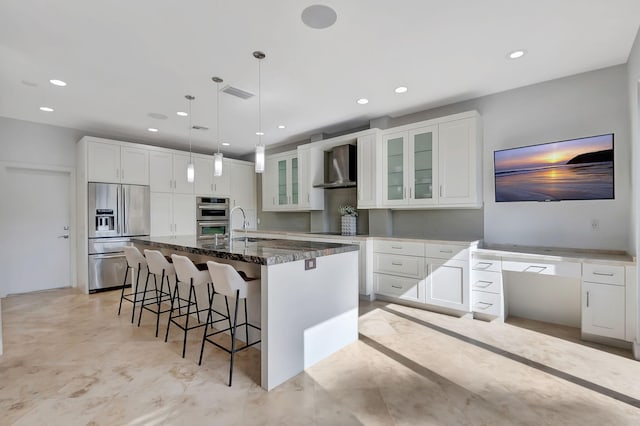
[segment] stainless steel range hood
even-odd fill
[[[314,187],[329,189],[356,187],[357,166],[356,149],[355,145],[345,144],[347,145],[336,146],[330,151],[325,152],[324,166],[325,168],[325,184],[314,185]]]

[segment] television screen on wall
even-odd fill
[[[532,201],[593,200],[614,199],[614,134],[601,135],[494,151],[495,188],[495,202]]]

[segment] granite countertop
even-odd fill
[[[214,240],[198,240],[193,234],[183,236],[151,237],[131,237],[132,242],[153,247],[163,248],[184,251],[194,254],[263,265],[272,265],[325,256],[359,250],[359,245],[274,239],[256,238],[250,237],[248,242],[240,241],[234,241],[230,248],[227,240],[216,245]]]
[[[477,248],[477,253],[494,255],[504,257],[521,258],[525,259],[533,257],[540,259],[553,260],[553,261],[596,262],[600,261],[613,262],[624,264],[631,264],[635,263],[635,258],[627,253],[622,251],[616,251],[585,249],[570,248],[540,247],[497,244],[483,244]]]

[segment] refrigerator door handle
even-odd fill
[[[129,235],[129,225],[127,215],[127,207],[129,202],[130,202],[128,194],[128,187],[121,186],[122,196],[122,200],[121,217],[123,228],[122,235]]]
[[[121,185],[118,185],[116,191],[116,230],[118,235],[122,235],[121,228],[121,223],[122,219],[121,208],[122,208],[121,203]]]

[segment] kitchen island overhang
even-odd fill
[[[217,261],[247,267],[255,274],[259,270],[261,282],[260,296],[261,344],[261,387],[270,390],[358,339],[358,245],[347,244],[278,240],[250,238],[250,242],[234,241],[232,246],[199,240],[194,236],[176,236],[172,237],[142,237],[131,239],[140,249],[148,248],[159,249],[165,253],[180,252],[203,258],[213,258]]]

